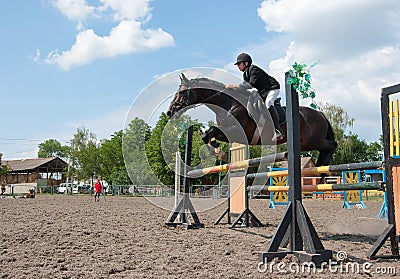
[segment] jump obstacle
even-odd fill
[[[313,199],[318,198],[333,200],[343,200],[342,208],[351,208],[351,206],[356,206],[359,208],[367,208],[363,201],[363,192],[367,197],[373,190],[376,197],[377,196],[383,197],[384,199],[378,218],[387,217],[387,203],[383,185],[385,184],[384,174],[384,170],[380,169],[368,169],[364,171],[364,176],[366,180],[362,182],[362,170],[350,170],[342,171],[341,178],[337,177],[333,184],[328,183],[317,185],[316,181],[320,179],[319,177],[302,177],[302,189],[304,194],[311,194]],[[273,168],[270,174],[273,174],[269,178],[269,187],[264,187],[263,185],[249,186],[250,190],[259,192],[262,190],[268,190],[270,193],[270,197],[269,208],[273,209],[277,206],[287,206],[290,198],[287,193],[288,192],[287,181],[287,176],[278,176],[274,175],[274,171],[288,170],[285,168]],[[364,182],[375,182],[372,179],[371,174],[379,174],[380,178],[375,185],[373,184],[361,184]],[[331,166],[331,167],[342,168],[344,165]],[[369,167],[374,165],[375,163],[371,164],[363,164]],[[357,167],[357,164],[353,164],[352,167]],[[279,187],[270,187],[272,186],[281,186]],[[378,161],[375,165],[379,165]],[[367,179],[372,181],[366,181]]]
[[[302,204],[302,192],[300,158],[300,139],[299,106],[298,95],[292,87],[286,83],[286,96],[287,106],[286,115],[287,123],[288,169],[287,173],[289,184],[288,191],[292,199],[289,203],[285,213],[266,251],[259,253],[259,261],[265,263],[277,257],[282,258],[289,254],[295,255],[301,263],[306,262],[312,262],[318,266],[332,258],[332,251],[325,249]],[[396,222],[400,225],[400,214],[395,215],[395,209],[400,210],[400,127],[398,102],[389,102],[389,95],[400,92],[400,84],[382,89],[381,105],[384,146],[384,162],[386,177],[386,185],[388,226],[367,254],[370,259],[383,258],[400,258],[397,235],[400,231],[396,226]],[[172,225],[178,214],[187,211],[191,213],[197,227],[202,226],[189,199],[189,176],[204,173],[204,169],[200,173],[193,172],[185,176],[185,192],[181,201],[171,214],[166,224]],[[369,162],[343,165],[313,168],[302,172],[310,174],[318,174],[333,171],[357,169],[379,168],[382,162]],[[390,239],[391,255],[376,255],[387,239]],[[381,182],[370,183],[365,182],[362,187],[357,183],[356,189],[377,189],[383,186]],[[279,176],[283,173],[276,173],[250,174],[246,176],[245,182],[240,181],[240,185],[246,184],[247,179],[252,179],[262,176]],[[227,170],[239,169],[248,165],[234,164],[230,163],[224,166]],[[190,166],[191,145],[189,151],[188,144],[185,150],[185,157],[186,165]],[[244,208],[248,209],[248,200],[247,190],[244,185]],[[347,189],[351,187],[351,183],[343,186],[337,184],[325,187]],[[211,167],[206,173],[213,171],[217,172],[218,167]],[[290,77],[287,72],[284,79]],[[245,214],[248,222],[249,214]],[[183,213],[184,223],[186,217]],[[393,109],[394,104],[398,105]]]
[[[298,94],[293,90],[292,86],[285,82],[286,90],[286,100],[287,138],[288,160],[288,175],[289,193],[291,200],[287,206],[285,214],[280,223],[266,251],[259,253],[259,261],[265,263],[277,257],[282,258],[289,254],[293,254],[298,258],[300,262],[313,262],[317,265],[332,259],[332,251],[324,248],[311,221],[306,212],[302,204],[300,149],[300,123]],[[285,73],[285,81],[288,81],[289,73]],[[288,243],[289,248],[286,248]]]
[[[325,250],[302,204],[301,197],[300,142],[300,136],[299,109],[298,96],[291,86],[286,85],[286,95],[287,107],[286,111],[287,125],[288,167],[290,171],[288,172],[289,190],[292,201],[290,201],[285,214],[272,239],[267,251],[259,254],[261,263],[276,257],[282,258],[289,253],[298,257],[301,262],[313,262],[317,264],[327,261],[332,258],[332,251]],[[239,178],[232,176],[230,177],[241,190],[236,193],[241,193],[244,203],[243,211],[236,220],[244,217],[247,224],[250,216],[255,217],[248,208],[248,195],[246,187],[248,176],[241,174]],[[182,200],[176,209],[172,212],[166,224],[173,224],[179,212],[182,212],[182,202],[186,197],[191,206],[189,197],[186,193],[187,184],[185,182],[185,192]],[[186,165],[190,165],[189,158],[191,153],[191,149],[185,148],[185,161],[189,161]],[[189,176],[185,174],[186,182],[189,181]],[[195,210],[189,207],[190,213]],[[198,216],[192,214],[194,219]],[[286,249],[287,244],[289,244],[289,249]],[[288,78],[288,72],[285,77]],[[322,169],[318,169],[313,172],[321,170]],[[200,174],[205,172],[201,170]],[[327,171],[326,167],[323,171]],[[223,214],[220,219],[225,215]]]
[[[329,174],[337,172],[343,172],[342,173],[363,169],[365,170],[372,169],[382,168],[382,161],[374,161],[372,162],[366,162],[345,164],[325,166],[320,167],[306,168],[301,170],[301,175],[314,175]],[[343,208],[349,208],[353,205],[359,204],[365,208],[365,206],[362,201],[362,194],[353,192],[355,191],[354,185],[350,186],[344,186],[340,187],[343,192],[344,198]],[[247,176],[248,180],[259,179],[265,179],[270,178],[284,177],[288,176],[288,169],[281,169],[268,172],[250,174]],[[277,205],[288,205],[289,197],[284,196],[285,191],[270,191],[270,208],[274,208]],[[318,191],[322,193],[324,191],[335,191],[335,189],[330,189],[330,187],[322,188],[315,185],[306,189],[302,189],[306,192],[313,192]],[[275,202],[275,198],[274,193],[276,193],[282,198],[281,201]],[[350,179],[346,179],[343,175],[343,181],[350,183]],[[364,190],[369,190],[364,187]],[[267,188],[272,190],[273,188]]]
[[[384,182],[362,182],[358,183],[336,184],[327,184],[307,185],[303,185],[302,187],[302,191],[306,192],[325,191],[332,191],[355,190],[382,190],[384,186]],[[287,192],[289,191],[289,187],[287,186],[270,186],[266,189],[271,192]]]
[[[287,152],[281,152],[283,153],[274,154],[252,159],[242,159],[237,161],[231,161],[237,158],[233,154],[234,159],[232,157],[230,162],[232,163],[206,168],[193,170],[188,172],[188,175],[192,177],[201,176],[206,174],[210,174],[217,173],[225,171],[232,171],[261,165],[266,164],[270,164],[276,162],[282,161],[287,159]],[[231,151],[238,149],[238,146],[244,146],[246,145],[241,145],[234,143],[233,148],[232,146]],[[243,151],[238,151],[241,152]]]
[[[367,162],[355,163],[335,165],[325,166],[310,168],[301,169],[300,172],[301,175],[312,175],[329,174],[333,172],[345,171],[347,170],[370,169],[375,169],[383,166],[381,161],[374,161],[372,162]],[[283,176],[288,176],[290,170],[282,170],[278,171],[266,172],[250,174],[247,177],[248,179],[265,178]]]
[[[189,229],[201,228],[205,225],[201,223],[197,214],[190,199],[190,176],[184,175],[184,191],[181,199],[171,212],[164,225],[176,227],[178,225],[182,225],[184,228]],[[185,153],[185,157],[184,174],[188,172],[187,168],[191,166],[192,143],[193,131],[193,125],[187,128],[186,138]],[[191,214],[193,221],[192,223],[189,218]]]
[[[246,179],[248,166],[249,167],[259,166],[261,164],[269,164],[278,161],[283,161],[288,157],[286,152],[273,155],[269,155],[254,159],[248,159],[248,146],[246,145],[236,143],[232,143],[230,149],[229,155],[231,163],[224,165],[219,168],[208,168],[201,170],[196,170],[191,173],[202,173],[219,172],[223,170],[229,170],[228,175],[228,204],[227,208],[217,220],[214,224],[219,224],[226,215],[228,224],[233,224],[229,227],[233,229],[236,225],[240,224],[245,227],[249,227],[251,222],[251,226],[262,226],[262,224],[259,220],[249,208],[248,201],[249,197],[247,183]],[[235,221],[231,223],[231,217],[236,217]]]
[[[318,265],[332,258],[332,251],[325,249],[322,244],[302,204],[301,198],[302,194],[300,160],[300,148],[298,96],[291,86],[286,83],[286,89],[287,109],[286,116],[287,120],[288,142],[288,150],[289,156],[288,163],[289,173],[288,171],[289,191],[292,201],[290,201],[285,214],[274,235],[265,253],[259,253],[260,262],[264,263],[277,257],[282,258],[288,254],[293,254],[298,258],[300,262],[313,262]],[[389,94],[400,93],[400,85],[382,89],[381,107],[382,109],[382,125],[385,151],[384,149],[385,159],[386,187],[388,210],[388,226],[376,242],[366,256],[372,259],[382,257],[399,258],[399,251],[397,235],[400,229],[396,227],[396,221],[400,224],[400,214],[395,215],[395,209],[400,210],[400,136],[399,113],[398,104],[393,110],[393,104],[389,102]],[[377,256],[378,252],[388,238],[390,238],[391,250],[391,255]],[[290,76],[286,73],[285,80]],[[286,247],[289,241],[289,248]]]
[[[386,196],[387,206],[388,226],[377,240],[367,255],[370,259],[383,258],[400,258],[399,252],[398,237],[400,233],[400,148],[400,134],[399,107],[398,100],[391,101],[389,97],[400,92],[400,84],[389,87],[383,88],[381,94],[381,114],[384,150],[384,162],[386,178]],[[381,248],[388,239],[390,239],[391,255],[377,255]]]

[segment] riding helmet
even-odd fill
[[[239,54],[237,58],[237,62],[233,65],[236,65],[241,62],[249,62],[249,64],[252,64],[252,59],[250,55],[246,53],[242,53],[240,54]]]

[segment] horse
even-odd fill
[[[276,142],[272,141],[274,127],[267,109],[265,105],[259,105],[254,108],[253,103],[260,103],[261,98],[258,97],[258,93],[244,88],[236,89],[226,88],[225,84],[203,77],[189,80],[184,74],[180,74],[180,79],[181,83],[173,99],[170,104],[166,115],[172,119],[176,119],[185,111],[193,107],[203,104],[212,110],[216,115],[216,119],[218,127],[212,126],[205,133],[202,138],[205,144],[211,144],[215,147],[217,147],[215,139],[224,142],[235,142],[250,145],[279,145],[287,142],[285,115],[285,107],[276,104],[280,117],[281,128],[284,132],[284,137]],[[313,109],[308,107],[299,106],[300,118],[300,141],[301,151],[310,151],[314,150],[319,151],[316,166],[328,165],[335,151],[337,144],[331,124],[322,112]],[[250,102],[249,98],[254,98]]]

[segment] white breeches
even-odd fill
[[[266,98],[265,103],[266,107],[268,108],[273,105],[274,105],[274,101],[276,100],[280,93],[280,89],[277,89],[273,90],[269,91],[269,92]]]

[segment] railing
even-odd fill
[[[175,194],[173,185],[109,185],[104,187],[106,195],[113,195],[120,196],[124,195],[129,196],[167,197],[174,197]],[[83,195],[89,195],[93,194],[93,189],[86,189],[78,190],[78,193],[71,193],[70,189],[62,193],[58,193],[58,185],[52,186],[37,186],[36,183],[27,183],[25,184],[11,184],[7,185],[6,191],[4,194],[7,196],[22,196],[28,194],[33,190],[37,194],[49,194],[53,195],[56,194],[63,195],[61,194],[76,195],[76,194]],[[215,199],[228,197],[228,185],[223,185],[219,186],[215,185],[191,185],[190,190],[190,194],[192,198],[211,198]]]

